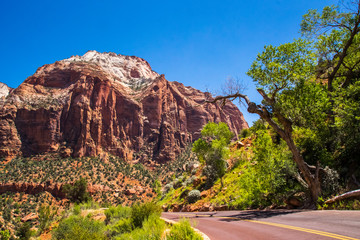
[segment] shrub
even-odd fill
[[[130,232],[133,230],[132,227],[132,220],[129,218],[122,218],[113,225],[111,225],[109,229],[110,231],[110,236],[120,235],[121,234],[125,233]]]
[[[246,138],[250,136],[251,134],[251,133],[250,129],[243,129],[240,134],[241,139],[242,138]]]
[[[9,230],[5,229],[7,230],[4,230],[0,231],[0,240],[9,240],[10,238],[10,234]]]
[[[185,219],[180,220],[178,224],[174,224],[172,227],[170,232],[168,236],[167,235],[167,240],[201,240],[203,239],[201,235],[195,232],[193,228],[191,226],[189,222],[189,221],[184,218]]]
[[[143,222],[143,228],[136,228],[134,231],[127,233],[121,235],[114,239],[121,240],[158,240],[163,239],[162,237],[166,226],[164,221],[160,219],[158,215],[156,214],[151,214],[148,219]]]
[[[47,206],[41,205],[43,206],[40,206],[38,215],[39,217],[39,225],[38,232],[41,233],[48,228],[56,213],[56,211],[52,211],[48,205]]]
[[[12,217],[11,207],[7,205],[4,209],[3,215],[3,219],[8,222],[10,222]]]
[[[163,194],[165,194],[169,192],[170,190],[174,188],[172,183],[169,183],[165,185],[163,190]]]
[[[105,223],[108,224],[114,220],[119,220],[125,218],[129,218],[131,215],[131,210],[129,207],[125,207],[120,205],[115,207],[114,206],[110,206],[109,209],[105,210],[105,217],[106,215]]]
[[[87,191],[87,180],[84,178],[80,178],[80,180],[76,181],[73,185],[69,184],[65,184],[64,188],[63,190],[69,200],[77,203],[86,202],[92,199]]]
[[[193,190],[189,192],[188,195],[187,199],[189,203],[194,203],[200,199],[201,195],[199,190]]]
[[[30,238],[32,235],[31,226],[29,222],[24,222],[16,231],[16,236],[21,240],[26,240],[30,239]]]
[[[148,219],[150,215],[154,214],[159,216],[161,213],[161,208],[153,202],[149,202],[142,204],[136,203],[132,206],[131,211],[131,218],[134,228],[135,228],[139,227],[140,229],[143,225],[143,222]]]
[[[91,218],[76,216],[70,216],[70,217],[61,221],[57,229],[53,233],[53,239],[70,240],[76,239],[79,240],[86,240],[90,239],[95,240],[105,240],[106,238],[104,234],[105,227],[104,223],[90,219]]]
[[[193,183],[194,181],[197,177],[196,176],[192,176],[188,178],[182,183],[183,188],[184,187],[186,187]]]
[[[76,205],[78,204],[74,205],[72,210],[74,215],[80,215],[81,211],[80,205]]]

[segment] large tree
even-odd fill
[[[271,126],[287,144],[293,156],[295,162],[308,186],[312,204],[316,202],[321,192],[321,186],[319,178],[319,161],[316,161],[316,167],[309,166],[304,159],[303,153],[295,143],[293,134],[294,128],[306,122],[308,127],[313,124],[315,128],[327,121],[330,131],[335,126],[336,108],[336,93],[348,87],[358,79],[360,62],[359,53],[359,43],[360,1],[351,1],[344,7],[342,12],[339,7],[325,7],[321,13],[311,9],[305,16],[301,25],[304,38],[278,46],[266,46],[263,52],[258,55],[247,74],[253,79],[257,86],[257,90],[263,98],[262,104],[257,104],[251,101],[249,97],[233,88],[224,96],[219,96],[207,102],[218,102],[225,104],[229,100],[239,99],[247,105],[248,112],[257,114]],[[318,108],[313,111],[311,107]]]

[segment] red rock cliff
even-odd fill
[[[140,58],[91,51],[82,56],[76,56],[39,68],[36,73],[8,95],[4,101],[0,102],[0,157],[10,157],[21,154],[26,155],[60,151],[64,154],[76,157],[98,155],[105,152],[120,156],[127,160],[132,161],[133,157],[162,162],[173,159],[186,145],[199,137],[202,127],[209,121],[217,122],[222,121],[227,123],[232,131],[236,133],[248,126],[241,113],[235,105],[229,104],[222,109],[212,104],[203,104],[207,94],[177,82],[168,82],[165,77],[154,72],[146,61]]]

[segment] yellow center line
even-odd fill
[[[329,237],[336,239],[349,240],[358,240],[360,239],[345,236],[332,233],[315,230],[298,227],[281,224],[277,223],[267,222],[252,220],[246,220],[244,221],[250,222],[268,225],[284,228],[289,229],[306,232]]]
[[[347,240],[360,240],[360,239],[345,236],[337,234],[321,231],[310,229],[292,226],[283,224],[268,222],[254,220],[250,220],[242,219],[238,217],[214,216],[211,217],[217,218],[228,219],[237,220],[241,220],[249,222],[257,223],[262,224],[279,227],[294,230],[310,233],[328,237],[336,239]],[[180,214],[184,216],[203,217],[208,217],[211,215],[209,214],[200,214]]]

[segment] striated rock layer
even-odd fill
[[[212,104],[204,104],[204,99],[209,98],[209,94],[184,85],[180,83],[167,81],[164,76],[154,72],[146,61],[138,57],[118,55],[113,53],[99,53],[95,51],[90,51],[83,56],[76,56],[41,67],[36,72],[17,88],[6,94],[0,104],[0,157],[12,157],[18,155],[29,155],[60,151],[64,156],[83,157],[108,153],[122,157],[128,161],[141,160],[162,162],[173,159],[188,143],[197,139],[203,126],[209,121],[217,122],[222,121],[227,123],[232,131],[236,133],[248,126],[241,113],[235,105],[229,103],[222,109]]]

